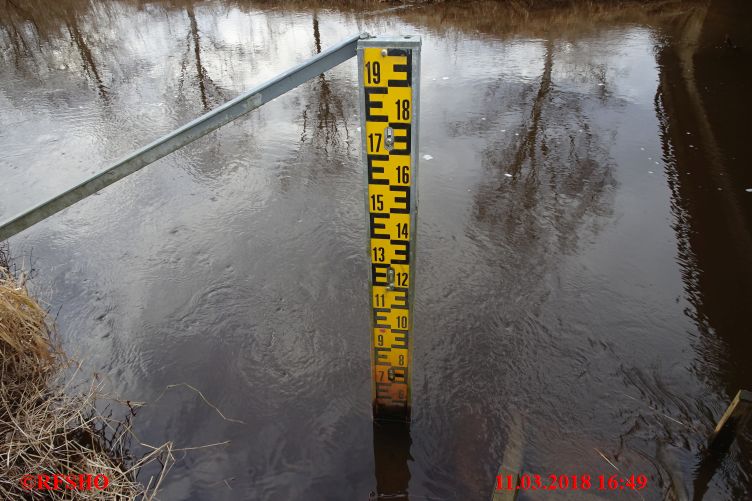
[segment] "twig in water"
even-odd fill
[[[601,451],[596,448],[593,449],[606,461],[615,469],[620,472],[620,469],[604,455]]]
[[[215,410],[220,416],[224,420],[229,422],[233,422],[241,424],[247,424],[243,421],[226,417],[217,407],[208,401],[201,391],[187,383],[181,383],[177,384],[171,384],[165,387],[165,388],[162,392],[154,401],[155,402],[159,401],[166,391],[175,387],[184,386],[192,390],[198,394],[202,399],[205,403]]]

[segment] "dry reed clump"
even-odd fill
[[[0,249],[0,373],[0,500],[31,499],[152,499],[172,460],[172,444],[168,443],[137,459],[128,451],[131,437],[130,419],[134,414],[134,407],[126,402],[129,412],[123,420],[112,419],[112,410],[106,414],[98,409],[103,402],[114,403],[103,395],[101,383],[94,382],[85,386],[72,384],[75,374],[64,385],[59,375],[71,365],[51,339],[52,330],[47,313],[28,293],[23,278],[19,280],[9,270],[6,254]],[[49,475],[51,479],[56,475],[105,475],[110,482],[104,490],[67,489],[64,480],[57,490],[40,490],[37,475]],[[157,471],[145,485],[137,480],[138,472],[151,463]],[[25,488],[21,479],[31,474],[33,489]]]

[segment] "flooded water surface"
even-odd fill
[[[179,449],[230,442],[179,453],[162,491],[162,499],[366,499],[376,490],[385,499],[488,499],[510,450],[518,452],[525,473],[548,475],[646,475],[647,487],[640,491],[520,492],[519,499],[749,499],[752,495],[752,437],[748,428],[719,462],[705,455],[706,439],[738,388],[751,388],[752,174],[748,167],[750,63],[749,7],[742,1],[674,2],[523,9],[516,3],[482,2],[416,6],[383,12],[385,5],[339,10],[300,3],[85,1],[35,2],[4,5],[0,32],[0,219],[5,219],[83,180],[123,155],[357,32],[422,36],[419,207],[413,365],[413,421],[409,431],[371,423],[368,277],[356,62],[352,60],[11,239],[13,253],[34,259],[36,292],[55,313],[66,350],[108,380],[122,398],[149,403],[136,418],[136,434],[147,445],[172,440]]]

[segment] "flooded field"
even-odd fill
[[[137,415],[135,432],[147,445],[173,440],[180,449],[230,441],[224,445],[180,453],[163,489],[162,499],[365,499],[378,488],[384,499],[489,499],[506,450],[518,447],[525,472],[543,475],[646,475],[648,486],[639,492],[588,491],[591,498],[659,499],[749,499],[752,495],[752,430],[747,429],[719,465],[703,456],[706,439],[738,388],[752,388],[752,172],[749,167],[751,6],[731,0],[523,9],[519,2],[422,5],[387,11],[388,3],[338,10],[301,2],[175,1],[7,1],[0,19],[0,216],[3,220],[79,182],[114,160],[354,33],[422,35],[419,198],[412,422],[409,434],[371,424],[367,259],[356,62],[350,61],[10,240],[12,251],[39,270],[32,287],[56,316],[65,349],[107,380],[122,398],[150,403]],[[580,491],[554,493],[520,492],[519,499],[586,499]]]

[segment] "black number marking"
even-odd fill
[[[377,195],[371,195],[371,207],[373,211],[382,211],[384,207],[383,202],[383,195],[379,194]]]
[[[385,251],[383,247],[375,247],[372,249],[373,253],[373,260],[377,262],[383,262],[385,259]]]
[[[406,99],[402,100],[397,99],[395,103],[397,110],[397,119],[408,120],[410,119],[410,101]]]
[[[367,61],[365,65],[367,72],[368,83],[371,84],[371,83],[378,84],[380,83],[380,64],[377,60],[372,63]]]
[[[397,182],[404,184],[410,184],[410,173],[409,166],[396,166],[397,174]]]
[[[406,286],[407,286],[408,278],[408,273],[397,273],[397,285],[401,287]]]
[[[374,153],[379,151],[380,150],[382,134],[377,133],[373,133],[368,135],[370,148],[370,151]],[[375,149],[374,146],[374,136],[375,138]]]

